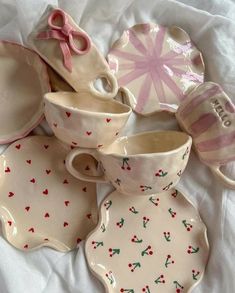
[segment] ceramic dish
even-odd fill
[[[25,250],[29,250],[44,246],[48,246],[61,251],[67,251],[74,248],[80,240],[84,239],[88,233],[93,229],[97,214],[96,203],[96,189],[95,184],[85,183],[75,179],[65,170],[64,159],[69,148],[53,137],[39,136],[33,136],[18,141],[12,144],[0,157],[0,214],[3,226],[3,232],[6,239],[14,246],[19,249]],[[89,164],[86,160],[78,165],[89,173]]]
[[[176,190],[172,190],[152,196],[138,197],[124,196],[116,191],[109,195],[101,205],[99,226],[87,237],[85,248],[87,261],[92,271],[103,283],[107,293],[138,293],[142,292],[149,293],[159,292],[164,293],[178,293],[189,292],[202,279],[207,262],[209,250],[205,226],[201,220],[198,212],[186,198]]]
[[[43,96],[45,93],[50,91],[50,86],[46,66],[39,56],[32,51],[20,45],[4,41],[0,41],[0,61],[1,65],[0,86],[0,101],[1,105],[0,110],[0,144],[5,144],[25,136],[34,128],[39,124],[43,116]]]
[[[143,115],[147,115],[157,111],[165,110],[171,112],[175,112],[186,92],[199,83],[202,83],[204,79],[204,64],[201,54],[192,42],[188,34],[179,27],[172,27],[168,28],[155,24],[152,23],[148,24],[142,24],[136,25],[124,32],[120,39],[116,41],[108,55],[108,60],[110,67],[116,74],[119,86],[126,86],[132,94],[130,99],[125,101],[138,113]]]

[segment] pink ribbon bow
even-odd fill
[[[70,72],[72,72],[72,60],[71,49],[76,55],[81,55],[85,54],[89,51],[91,46],[91,42],[87,34],[80,32],[76,31],[69,22],[68,18],[63,11],[59,9],[55,9],[50,15],[48,19],[48,24],[51,30],[40,32],[37,36],[38,39],[55,39],[60,42],[60,46],[63,56],[63,60],[65,68]],[[82,49],[76,46],[75,39],[78,39],[83,45]],[[57,17],[58,22],[60,17],[62,21],[62,26],[55,25],[54,23]]]

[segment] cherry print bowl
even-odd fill
[[[45,115],[47,120],[55,135],[62,141],[75,147],[82,147],[97,148],[111,144],[117,137],[119,133],[125,125],[131,113],[131,108],[111,99],[110,100],[97,98],[88,92],[75,93],[65,92],[60,92],[56,93],[49,93],[45,95]]]
[[[105,287],[107,293],[189,293],[202,279],[207,262],[209,250],[206,232],[206,228],[197,211],[189,201],[178,190],[172,189],[167,191],[147,197],[135,197],[123,195],[116,191],[107,196],[101,205],[99,216],[99,223],[86,239],[85,251],[88,264],[92,271],[101,281]]]
[[[81,180],[93,182],[105,182],[110,181],[119,192],[131,195],[150,195],[159,192],[165,191],[176,186],[187,164],[191,147],[192,140],[190,136],[182,132],[172,131],[154,131],[141,133],[131,136],[125,136],[119,138],[109,146],[101,148],[97,150],[89,149],[75,149],[70,152],[66,159],[66,166],[68,170],[72,175]],[[85,154],[90,155],[100,162],[103,170],[103,175],[99,176],[90,176],[76,169],[73,162],[76,157]]]

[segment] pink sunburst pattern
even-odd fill
[[[158,111],[164,110],[175,112],[180,102],[184,97],[186,92],[195,85],[203,82],[204,78],[204,65],[201,54],[192,42],[186,32],[177,27],[168,28],[154,24],[141,24],[133,27],[125,31],[120,39],[115,42],[108,56],[108,61],[111,69],[115,71],[118,80],[119,86],[128,88],[132,95],[132,99],[128,102],[136,112],[145,115]]]

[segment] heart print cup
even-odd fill
[[[130,136],[125,136],[119,138],[109,146],[97,150],[87,149],[75,149],[70,152],[66,159],[66,166],[68,170],[72,175],[81,180],[100,183],[110,181],[119,192],[130,195],[149,195],[168,190],[177,184],[187,164],[188,159],[191,147],[192,140],[190,136],[182,132],[174,131],[154,131],[152,132],[146,132]],[[104,174],[98,177],[86,175],[80,172],[73,166],[73,162],[76,156],[88,154],[94,157],[100,163]]]
[[[235,181],[226,176],[221,170],[221,166],[226,164],[235,160],[235,112],[235,106],[223,90],[218,84],[211,82],[207,82],[198,86],[191,92],[187,96],[180,106],[176,114],[177,119],[182,129],[193,137],[193,145],[201,161],[210,167],[215,176],[221,180],[227,187],[235,189]]]
[[[117,137],[119,133],[125,125],[131,113],[131,108],[112,99],[103,99],[94,97],[88,92],[77,93],[67,92],[59,92],[55,93],[47,93],[44,98],[45,104],[45,116],[56,137],[66,143],[75,147],[80,147],[97,148],[111,144]]]

